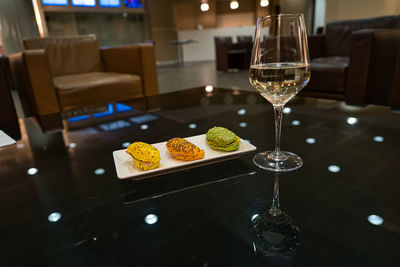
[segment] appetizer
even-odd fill
[[[206,135],[206,139],[209,146],[213,149],[225,151],[233,151],[238,149],[239,148],[239,144],[240,138],[236,136],[236,134],[229,130],[223,127],[214,127],[210,129],[209,129]]]
[[[142,142],[135,142],[130,145],[127,148],[126,152],[131,156],[132,156],[133,160],[135,166],[142,170],[150,170],[159,167],[160,159],[160,154],[158,150],[156,148],[149,144]]]
[[[203,158],[204,156],[204,150],[201,149],[192,143],[182,138],[177,137],[172,139],[171,139],[167,142],[166,146],[168,150],[170,153],[171,157],[178,159],[187,161],[191,161]]]

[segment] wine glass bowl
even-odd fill
[[[273,105],[275,117],[275,150],[258,153],[253,159],[254,163],[261,168],[276,172],[285,172],[294,170],[300,168],[303,163],[302,159],[293,153],[280,150],[280,142],[282,118],[282,112],[284,105],[306,86],[310,79],[310,69],[307,38],[304,22],[304,18],[302,14],[279,14],[258,18],[253,47],[249,75],[249,80],[252,86],[267,100]]]

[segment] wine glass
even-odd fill
[[[297,225],[293,221],[289,215],[288,215],[280,209],[279,196],[279,173],[275,171],[273,197],[271,208],[252,219],[250,231],[252,237],[253,247],[255,252],[265,256],[287,255],[296,250],[299,244],[300,235],[300,231]]]
[[[302,14],[277,14],[258,18],[255,34],[249,74],[249,79],[252,86],[265,98],[273,105],[275,117],[275,150],[271,151],[261,152],[254,156],[253,161],[258,167],[271,171],[278,172],[287,172],[300,168],[303,163],[302,159],[293,153],[280,150],[280,142],[282,118],[282,112],[285,104],[308,84],[310,77],[310,68],[307,39],[306,31],[304,23],[304,18]]]

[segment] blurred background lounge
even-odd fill
[[[19,117],[32,115],[27,107],[24,114],[20,103],[29,102],[23,92],[29,91],[38,75],[33,75],[29,81],[20,70],[13,55],[26,49],[51,49],[44,44],[29,46],[29,40],[51,37],[49,42],[59,43],[73,36],[90,36],[95,37],[93,50],[99,52],[102,47],[101,60],[98,55],[95,71],[102,70],[135,74],[140,76],[143,82],[141,92],[123,93],[115,99],[120,100],[132,95],[136,97],[180,90],[207,85],[234,89],[253,90],[248,81],[248,71],[252,39],[257,17],[279,13],[304,13],[308,33],[312,68],[311,82],[301,95],[326,99],[343,100],[348,104],[359,105],[375,104],[389,106],[393,109],[400,109],[399,91],[400,55],[400,2],[396,0],[241,0],[237,1],[223,0],[23,0],[19,1],[1,0],[0,5],[0,56],[9,56],[14,79],[10,79],[10,70],[5,74]],[[124,45],[135,45],[144,43],[151,47],[149,60],[158,67],[147,74],[142,73],[148,67],[139,65],[134,72],[127,66],[122,68],[113,50],[104,55],[104,47]],[[50,66],[48,78],[51,84],[53,79],[60,98],[68,85],[74,78],[61,79],[56,77],[72,73],[61,69],[65,59],[53,57],[59,52],[48,52]],[[34,65],[35,71],[40,74],[47,72],[42,65]],[[80,80],[98,79],[81,73]],[[57,99],[61,104],[61,111],[66,111],[63,100]],[[9,69],[8,58],[3,65]],[[90,66],[82,72],[93,71]],[[119,51],[118,58],[126,58]],[[154,82],[149,90],[149,81]],[[52,112],[60,112],[56,107]],[[54,69],[57,60],[58,70]],[[82,55],[74,55],[81,59]],[[106,56],[109,60],[104,62]]]

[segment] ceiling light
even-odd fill
[[[207,3],[202,3],[200,6],[201,11],[203,11],[204,12],[209,10],[209,4]]]
[[[213,86],[209,85],[208,84],[205,88],[205,91],[209,93],[213,92]]]
[[[266,7],[269,6],[269,1],[267,0],[261,0],[260,3],[261,8],[262,7]]]
[[[230,8],[233,9],[238,9],[239,5],[239,2],[237,1],[231,1],[230,4]]]

